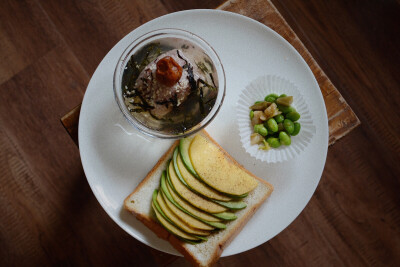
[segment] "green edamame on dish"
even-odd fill
[[[288,96],[285,94],[279,94],[273,93],[265,96],[264,101],[256,101],[250,108],[250,118],[253,128],[254,133],[250,137],[252,145],[257,144],[261,150],[268,150],[272,148],[277,148],[281,146],[289,146],[292,142],[292,137],[298,135],[301,129],[301,125],[298,121],[301,116],[292,105],[293,101],[293,96]]]

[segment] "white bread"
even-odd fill
[[[166,169],[168,160],[171,159],[174,149],[179,143],[179,141],[175,142],[171,147],[160,159],[154,167],[137,187],[124,201],[124,208],[132,213],[158,236],[170,242],[172,246],[176,249],[190,262],[195,266],[210,266],[218,260],[223,250],[233,239],[240,231],[260,206],[269,196],[273,190],[273,186],[262,179],[255,176],[245,169],[238,163],[224,150],[204,131],[199,134],[205,136],[221,149],[229,160],[250,174],[259,181],[258,186],[252,191],[242,200],[248,205],[245,209],[235,212],[237,219],[233,221],[226,223],[227,228],[209,236],[207,241],[195,245],[183,242],[170,233],[158,223],[154,213],[151,208],[152,196],[153,191],[159,187],[161,174]]]

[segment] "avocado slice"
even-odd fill
[[[169,219],[169,220],[173,222],[175,226],[179,228],[185,232],[189,234],[191,234],[199,236],[206,236],[210,234],[210,231],[208,231],[197,229],[192,228],[189,226],[172,212],[169,208],[165,202],[165,201],[161,194],[161,191],[158,191],[158,196],[157,194],[156,200],[160,208],[163,212]]]
[[[181,139],[179,145],[179,153],[184,164],[187,170],[196,178],[200,181],[204,183],[196,172],[194,168],[190,159],[189,152],[189,148],[194,136],[192,136]],[[237,199],[247,197],[249,193],[247,193],[240,195],[234,195],[226,193],[220,192],[218,192],[222,195],[224,195],[229,198],[233,198]],[[225,201],[226,200],[220,199],[216,199],[219,200]]]
[[[186,224],[190,227],[196,229],[207,231],[210,231],[215,229],[215,228],[211,226],[200,221],[186,213],[180,209],[168,198],[164,192],[165,191],[161,188],[160,192],[163,199],[168,208],[179,218]]]
[[[189,157],[194,168],[201,180],[211,187],[220,192],[231,195],[240,196],[249,192],[258,186],[258,181],[245,171],[229,161],[221,150],[201,135],[196,135],[190,145],[189,150]]]
[[[174,150],[172,163],[173,162],[175,172],[180,181],[190,190],[202,196],[211,201],[229,209],[236,210],[246,208],[247,204],[241,201],[227,202],[232,199],[223,195],[198,180],[187,170],[182,161],[177,149]]]
[[[180,205],[176,202],[172,194],[174,194],[175,198],[178,198],[173,191],[171,194],[166,181],[166,175],[164,171],[161,178],[161,189],[164,195],[168,200],[166,200],[167,205],[175,212],[177,216],[183,212],[186,216],[179,216],[183,219],[185,217],[185,220],[191,227],[206,230],[211,230],[215,228],[220,229],[224,229],[227,227],[224,223],[212,221],[208,221],[201,218],[201,217],[205,217],[200,210],[196,210],[195,208],[191,209],[192,213],[185,209]],[[189,219],[191,218],[194,220],[196,219],[204,224],[210,228],[201,228],[204,226],[202,225],[194,221],[194,223]],[[178,212],[171,206],[175,206],[180,212]],[[214,219],[212,216],[205,214],[213,219]],[[186,218],[188,215],[190,218]]]
[[[223,213],[219,213],[213,214],[214,216],[223,220],[227,221],[231,221],[237,219],[237,217],[234,213],[228,212],[221,212]]]
[[[232,195],[225,193],[226,196],[227,194],[227,196],[235,199],[239,199],[244,198],[248,196],[248,193],[247,193],[240,195]]]
[[[171,222],[168,221],[158,205],[156,199],[157,193],[158,195],[158,190],[153,191],[153,196],[152,207],[156,215],[157,220],[158,220],[163,227],[169,232],[184,240],[189,240],[193,242],[197,241],[201,241],[202,240],[194,236],[187,234],[178,228],[174,226]]]
[[[168,176],[171,182],[171,186],[175,189],[176,193],[185,200],[197,208],[198,208],[209,213],[219,213],[227,211],[227,208],[203,198],[189,190],[179,179],[176,174],[174,170],[172,160],[167,168],[168,172]]]
[[[224,219],[217,218],[216,214],[210,214],[194,207],[183,199],[176,193],[171,184],[170,180],[168,176],[168,173],[166,173],[165,178],[165,186],[167,190],[176,203],[186,210],[190,213],[192,214],[196,214],[199,218],[205,221],[212,222],[220,222]]]
[[[234,201],[226,202],[215,200],[212,201],[215,203],[217,203],[223,206],[232,210],[238,210],[243,209],[247,207],[247,204],[245,202],[241,201]]]
[[[182,158],[183,162],[187,169],[194,177],[199,178],[199,177],[192,165],[189,155],[189,148],[194,136],[189,136],[191,137],[187,137],[180,140],[179,147],[179,151]]]
[[[193,174],[187,169],[177,148],[176,148],[173,155],[173,162],[175,171],[178,177],[189,189],[199,194],[200,194],[209,199],[213,199],[223,201],[229,201],[232,199],[228,197],[211,188],[193,176]]]
[[[211,214],[198,209],[189,203],[180,196],[179,195],[173,187],[172,183],[169,176],[169,175],[167,171],[165,178],[165,184],[168,191],[176,202],[185,209],[189,211],[190,213],[198,215],[199,217],[205,221],[214,222],[228,221],[235,220],[237,217],[234,213],[230,212],[224,212]],[[214,227],[218,228],[215,224]]]

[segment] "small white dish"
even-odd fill
[[[294,158],[304,151],[311,142],[313,137],[316,132],[316,128],[313,122],[312,115],[310,111],[306,100],[299,89],[295,84],[284,78],[276,75],[264,75],[257,78],[244,88],[240,95],[236,108],[237,124],[242,145],[246,152],[258,160],[269,163],[283,162]],[[292,106],[301,114],[300,120],[298,121],[301,125],[301,130],[298,135],[291,137],[292,141],[290,146],[283,145],[278,148],[273,148],[267,151],[259,149],[259,145],[251,145],[250,140],[250,136],[254,131],[249,116],[249,107],[253,105],[255,101],[262,101],[267,95],[272,93],[281,94],[285,94],[289,96],[293,96],[293,102]]]

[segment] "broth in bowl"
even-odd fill
[[[202,48],[187,40],[171,37],[167,37],[147,44],[131,56],[124,69],[122,77],[122,86],[124,103],[132,116],[142,124],[151,129],[166,134],[183,134],[201,122],[210,112],[215,104],[218,93],[218,77],[216,69],[212,61]]]

